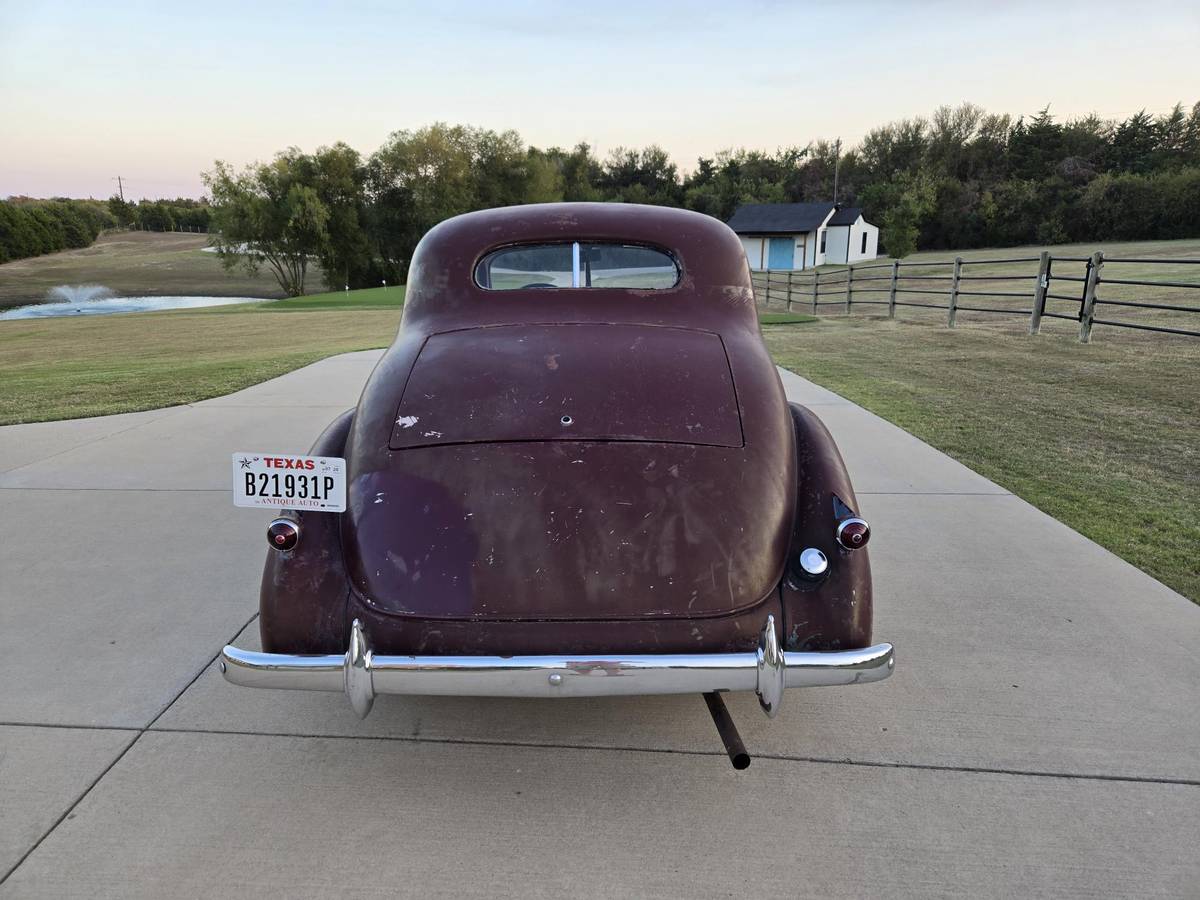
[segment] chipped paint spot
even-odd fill
[[[396,421],[397,425],[404,428],[409,428],[415,425],[419,421],[419,417],[415,416],[401,416]]]
[[[430,437],[439,438],[443,436],[443,433],[438,431],[427,431],[422,433],[422,436],[426,437]]]

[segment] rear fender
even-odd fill
[[[796,514],[782,587],[785,650],[818,651],[855,649],[870,646],[872,630],[872,589],[868,549],[845,551],[836,540],[837,522],[860,510],[844,463],[831,434],[815,414],[799,404],[789,403],[795,433],[798,469]],[[800,552],[809,546],[821,550],[829,560],[828,575],[816,583],[801,577],[797,563]]]
[[[275,653],[343,653],[349,637],[346,615],[350,587],[344,564],[340,540],[340,513],[286,510],[282,514],[300,523],[300,540],[295,550],[284,553],[269,549],[264,569],[260,594],[260,631],[263,651]],[[355,410],[349,410],[333,421],[320,436],[310,451],[312,456],[342,457]]]

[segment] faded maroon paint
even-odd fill
[[[464,330],[432,335],[424,345],[406,385],[390,443],[392,450],[443,444],[518,441],[647,441],[738,447],[744,443],[729,364],[719,335],[689,329],[622,325],[519,325]],[[646,402],[646,386],[653,385],[654,403]]]
[[[835,498],[855,513],[860,510],[843,461],[830,432],[812,411],[797,404],[789,404],[797,441],[798,494],[795,520],[789,554],[790,565],[782,584],[784,643],[785,650],[843,650],[869,646],[871,642],[873,602],[868,549],[847,551],[836,540]],[[802,579],[794,563],[801,550],[809,546],[822,550],[830,561],[828,577],[815,585]]]
[[[341,522],[339,567],[325,580],[290,578],[287,569],[333,547],[325,532],[317,549],[307,528],[290,560],[269,564],[264,586],[263,640],[282,652],[306,626],[319,635],[303,647],[338,653],[344,646],[321,615],[362,618],[378,653],[514,653],[753,649],[768,612],[784,620],[786,645],[861,646],[870,642],[870,590],[866,559],[850,560],[834,544],[833,490],[854,508],[843,466],[826,432],[790,415],[779,380],[762,342],[745,257],[736,235],[715,219],[679,210],[612,204],[561,204],[493,210],[450,219],[426,234],[413,257],[401,332],[368,381],[346,440],[350,499],[344,515],[312,514]],[[668,250],[681,265],[680,284],[667,290],[579,289],[483,290],[472,281],[478,258],[504,244],[574,240],[646,244]],[[820,586],[794,586],[784,567],[802,540],[826,550],[834,567]],[[274,636],[285,621],[288,638]]]
[[[339,514],[291,510],[286,514],[300,525],[300,540],[295,550],[287,553],[268,550],[260,592],[260,634],[264,651],[282,653],[315,653],[342,652],[348,643],[349,621],[346,616],[349,585],[340,545]],[[337,418],[325,429],[311,449],[311,455],[339,457],[342,453],[355,412],[348,411]]]

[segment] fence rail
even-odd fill
[[[947,326],[954,327],[960,312],[1027,317],[1031,334],[1039,333],[1043,318],[1078,322],[1080,341],[1089,342],[1094,325],[1200,337],[1200,318],[1188,319],[1189,315],[1200,316],[1200,295],[1175,294],[1200,289],[1200,259],[1106,257],[1099,251],[1087,257],[1056,256],[1045,250],[1038,256],[970,260],[902,261],[853,265],[833,270],[764,270],[751,273],[758,303],[769,309],[774,302],[789,311],[806,310],[819,315],[822,307],[837,306],[847,315],[857,306],[887,306],[887,315],[894,319],[897,307],[945,310]],[[964,267],[991,266],[1001,269],[983,274],[964,274]],[[1178,266],[1162,278],[1150,277],[1158,266]],[[1004,267],[1033,265],[1037,268],[1008,274]],[[906,299],[906,295],[916,295],[936,302]],[[1150,272],[1126,269],[1122,267],[1150,267]],[[1135,313],[1150,317],[1131,322]],[[1016,282],[1033,283],[1025,291]],[[1061,304],[1070,304],[1074,308],[1064,312]],[[1007,282],[990,289],[989,282]],[[876,274],[879,269],[891,270],[886,274]]]

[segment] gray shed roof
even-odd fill
[[[853,225],[862,213],[862,209],[855,207],[843,207],[835,212],[827,225],[834,226],[844,226]]]
[[[739,206],[727,224],[737,233],[778,234],[805,233],[818,229],[835,205],[831,203],[788,203],[784,204],[750,204]]]
[[[835,210],[833,203],[789,203],[784,204],[748,204],[739,206],[727,224],[736,232],[742,234],[786,234],[810,232],[816,230],[824,222],[827,215],[833,210],[828,226],[852,226],[862,214],[862,207],[844,207]]]

